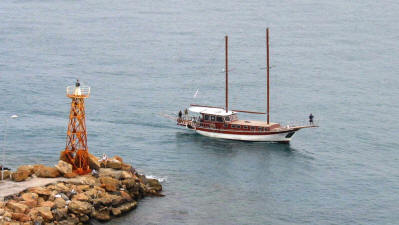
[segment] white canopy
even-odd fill
[[[228,116],[236,113],[232,111],[230,111],[226,112],[226,110],[221,108],[203,107],[195,106],[191,106],[190,108],[189,106],[189,111],[197,113],[201,113],[214,115],[223,116]]]

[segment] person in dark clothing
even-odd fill
[[[178,114],[178,116],[181,120],[182,115],[182,111],[180,110]]]
[[[313,117],[312,112],[309,116],[309,121],[310,125],[311,125],[315,124],[313,122],[314,115]]]
[[[4,166],[0,165],[0,171],[3,170],[11,170],[10,168],[4,167],[4,169],[3,168],[3,167]]]
[[[184,111],[184,118],[185,120],[189,120],[187,107]]]
[[[80,87],[80,83],[78,79],[75,85],[76,87]]]

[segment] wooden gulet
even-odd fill
[[[267,105],[266,113],[242,110],[229,110],[228,99],[228,36],[225,36],[225,108],[219,107],[201,105],[191,104],[188,110],[193,113],[200,113],[199,117],[186,114],[177,116],[177,125],[188,129],[205,136],[217,138],[246,141],[271,142],[281,142],[288,143],[296,132],[301,129],[305,128],[318,127],[315,125],[307,125],[283,126],[277,123],[270,122],[270,74],[269,65],[270,61],[269,54],[269,30],[267,27],[266,32],[266,59],[267,81],[266,85],[267,91]],[[266,121],[240,120],[237,115],[239,113],[266,114]]]

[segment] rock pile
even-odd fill
[[[19,224],[29,225],[48,224],[59,224],[63,225],[84,224],[89,223],[90,219],[95,219],[101,221],[107,221],[113,218],[121,215],[135,208],[137,205],[138,200],[146,196],[161,196],[162,186],[156,179],[149,179],[144,176],[139,174],[129,165],[124,163],[120,157],[104,160],[101,163],[95,156],[91,156],[90,164],[96,164],[91,167],[98,169],[89,175],[79,176],[73,173],[71,165],[62,161],[60,161],[56,167],[48,167],[43,165],[27,166],[20,166],[17,171],[9,174],[12,180],[19,182],[28,179],[32,176],[45,177],[55,177],[62,176],[70,178],[60,182],[42,187],[36,187],[30,188],[14,196],[7,197],[5,202],[0,202],[0,224],[10,225]]]

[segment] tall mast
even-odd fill
[[[269,110],[270,99],[269,90],[269,28],[267,28],[266,31],[266,38],[267,60],[267,123],[268,125],[270,121]]]
[[[270,116],[269,112],[270,104],[269,81],[269,28],[266,28],[266,61],[267,79],[267,85],[266,83],[267,89],[267,123],[268,125],[270,122]]]
[[[225,83],[226,87],[225,99],[226,109],[226,114],[228,111],[228,37],[226,34],[225,39],[225,69],[226,79],[225,78],[226,85]]]

